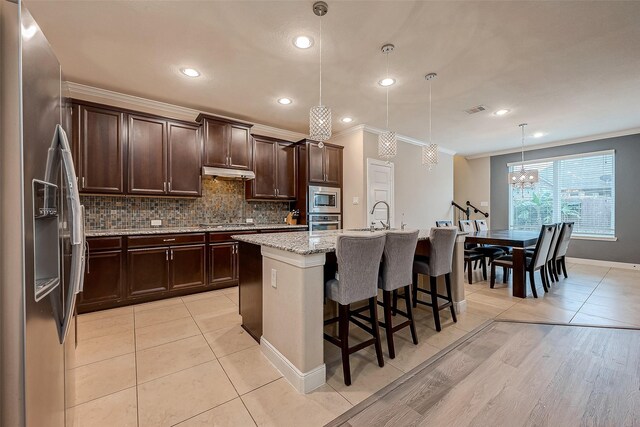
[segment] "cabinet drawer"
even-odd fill
[[[247,231],[227,232],[213,233],[209,233],[209,242],[211,243],[226,242],[230,242],[234,240],[230,237],[234,235],[249,234],[256,234],[259,230],[253,230],[251,231]]]
[[[99,237],[93,238],[89,237],[91,238],[87,238],[87,241],[90,251],[98,251],[105,250],[120,249],[122,246],[122,237]]]
[[[204,233],[199,233],[195,234],[168,234],[162,235],[140,236],[127,237],[128,248],[159,246],[170,246],[188,244],[206,243],[206,238]]]

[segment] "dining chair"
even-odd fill
[[[530,282],[534,298],[538,298],[536,288],[534,275],[535,271],[541,270],[541,278],[545,292],[548,292],[548,285],[545,272],[548,253],[552,242],[555,224],[548,224],[542,226],[534,251],[530,256],[525,256],[525,269],[529,274]],[[495,269],[500,266],[507,270],[513,268],[513,255],[505,255],[494,260],[491,266],[491,272],[490,287],[494,289],[495,281]]]
[[[568,275],[566,265],[566,256],[574,226],[574,222],[563,222],[562,226],[556,247],[552,259],[554,266],[554,272],[556,273],[556,277],[559,278],[558,271],[562,272],[565,278],[568,278]]]
[[[430,249],[429,256],[415,256],[413,264],[413,306],[416,307],[418,303],[428,306],[432,308],[436,330],[441,332],[441,325],[439,313],[442,309],[450,308],[453,321],[458,322],[453,304],[451,286],[451,274],[454,248],[458,230],[452,227],[447,228],[431,228],[429,237]],[[430,280],[429,290],[418,287],[418,275],[429,276]],[[445,281],[446,295],[442,295],[438,293],[437,284],[437,277],[444,276]],[[430,296],[431,302],[419,300],[418,296],[418,292],[424,293]],[[439,297],[447,302],[443,305],[439,305],[438,301]]]
[[[478,261],[481,264],[483,280],[487,280],[487,267],[485,255],[478,250],[479,246],[476,244],[465,243],[464,258],[464,265],[468,275],[468,283],[473,285],[473,271],[477,266]],[[460,231],[467,233],[473,233],[475,230],[471,220],[459,220],[459,225]],[[503,254],[502,250],[500,254]]]
[[[476,231],[487,231],[489,230],[488,225],[486,220],[481,219],[478,219],[474,220]],[[506,254],[508,254],[512,252],[512,248],[508,246],[492,245],[488,245],[490,246],[502,249],[505,253]]]
[[[395,351],[393,334],[406,327],[410,327],[413,343],[417,345],[418,341],[412,309],[411,292],[413,261],[416,250],[419,230],[409,232],[401,231],[387,232],[383,255],[381,272],[377,286],[382,290],[383,301],[377,303],[383,307],[384,321],[379,324],[385,329],[390,359],[395,359]],[[398,289],[403,289],[406,308],[406,313],[397,308],[397,293]],[[399,314],[406,318],[404,322],[394,325],[392,321],[392,311],[394,315]],[[394,296],[392,305],[392,295]]]
[[[324,332],[324,339],[341,348],[344,379],[345,385],[349,386],[351,382],[349,355],[374,344],[379,367],[384,366],[377,314],[378,276],[385,243],[385,234],[377,234],[372,236],[355,236],[341,235],[337,237],[336,246],[336,254],[338,270],[335,279],[328,280],[325,285],[325,297],[338,303],[338,317],[325,320],[324,326],[338,322],[338,338]],[[349,326],[350,322],[371,334],[372,338],[349,348]],[[353,315],[350,309],[350,305],[368,299],[369,318],[370,328]]]
[[[436,223],[436,227],[451,227],[453,226],[453,222],[450,220],[437,220]]]

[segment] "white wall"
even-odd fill
[[[367,184],[362,184],[366,178],[366,166],[363,165],[363,129],[356,129],[345,134],[333,138],[328,142],[339,145],[344,146],[343,157],[343,228],[361,228],[366,220],[365,212],[366,208],[365,192],[363,190]],[[358,197],[358,204],[353,204],[354,197]]]
[[[430,171],[421,162],[422,147],[417,145],[398,141],[397,157],[392,161],[395,165],[395,227],[399,227],[404,215],[404,221],[410,228],[430,228],[434,226],[436,220],[451,217],[451,203],[453,196],[453,156],[443,153],[439,153],[439,164]],[[365,130],[362,163],[366,174],[366,158],[378,158],[378,135]],[[363,200],[362,206],[363,218],[360,226],[365,226],[366,210],[366,204]],[[366,194],[366,176],[363,181],[363,194]]]
[[[454,156],[454,200],[459,204],[464,206],[467,200],[482,210],[490,213],[491,209],[490,196],[490,158],[486,157],[469,160],[461,156]],[[481,216],[472,214],[472,218],[482,218]],[[481,206],[483,202],[487,202],[489,205],[485,207]],[[490,223],[491,216],[486,220]]]

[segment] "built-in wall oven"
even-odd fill
[[[308,214],[341,214],[341,189],[333,187],[313,186],[309,186],[309,207]]]
[[[342,228],[341,223],[341,214],[309,214],[309,219],[308,224],[310,232],[318,231],[339,230]]]

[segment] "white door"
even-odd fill
[[[394,227],[394,164],[389,162],[368,158],[367,161],[367,226],[375,220],[377,229],[382,227],[381,221],[386,222],[387,218],[387,207],[382,203],[377,205],[372,215],[371,209],[377,201],[384,201],[388,203],[390,207],[390,225]]]

